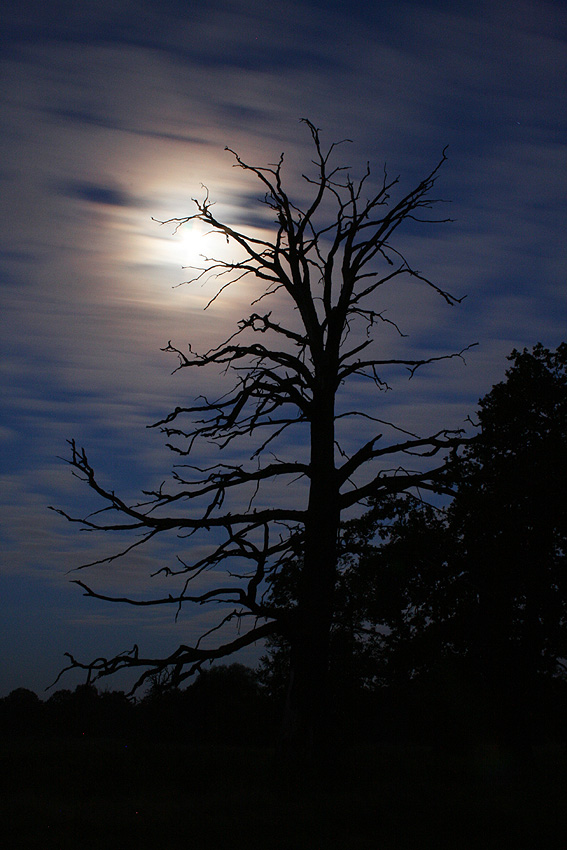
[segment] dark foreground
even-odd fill
[[[61,850],[100,848],[159,848],[277,850],[351,848],[456,848],[564,848],[567,831],[567,768],[564,751],[554,748],[538,750],[534,767],[528,773],[519,771],[488,748],[471,758],[442,756],[425,747],[380,747],[351,749],[334,768],[318,773],[296,766],[279,767],[268,750],[248,748],[194,747],[98,739],[68,741],[11,739],[0,742],[2,792],[0,830],[5,848],[57,848]]]

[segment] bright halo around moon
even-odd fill
[[[174,266],[182,271],[183,277],[182,281],[193,286],[195,294],[199,293],[208,303],[222,290],[223,294],[219,304],[226,302],[234,303],[235,299],[249,302],[257,295],[253,288],[258,286],[253,275],[243,278],[240,271],[228,272],[221,267],[223,262],[228,264],[241,261],[247,256],[238,244],[199,219],[193,219],[177,226],[174,220],[159,225],[160,233],[151,240],[154,263]],[[247,226],[246,233],[249,237],[261,238],[271,238],[270,232]],[[230,279],[239,279],[233,288],[229,285]]]
[[[125,297],[141,302],[163,304],[163,280],[168,279],[174,289],[183,285],[185,297],[190,297],[192,307],[199,310],[214,300],[216,309],[234,310],[237,304],[248,305],[262,293],[253,274],[243,277],[238,271],[225,273],[219,266],[224,262],[228,264],[244,260],[245,254],[240,246],[199,219],[193,219],[178,225],[174,219],[161,222],[154,218],[149,220],[138,213],[135,218],[115,224],[114,234],[121,234],[120,262],[125,263],[129,273],[122,279],[121,288]],[[274,238],[269,230],[246,226],[247,236],[264,239]],[[229,209],[229,214],[234,211],[236,219],[238,210]],[[229,284],[231,278],[236,281],[233,287]],[[222,296],[216,298],[222,289]]]
[[[215,248],[219,245],[218,234],[211,233],[211,227],[206,227],[200,220],[192,220],[178,226],[172,221],[162,223],[151,221],[152,227],[146,227],[145,232],[141,239],[143,244],[139,244],[140,259],[151,265],[164,265],[185,268],[202,269],[211,264],[206,259],[215,256]]]
[[[184,268],[197,270],[208,266],[207,258],[211,256],[214,243],[218,240],[218,234],[211,233],[210,225],[207,229],[201,220],[194,219],[179,226],[171,236],[170,249],[170,259]]]

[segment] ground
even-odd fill
[[[564,801],[567,788],[567,766],[564,750],[549,747],[537,751],[535,771],[528,775],[512,771],[494,751],[487,749],[470,758],[442,756],[428,747],[407,746],[350,749],[332,771],[322,773],[294,766],[279,767],[268,749],[155,745],[122,739],[81,738],[73,740],[4,740],[0,745],[3,783],[1,823],[11,842],[5,847],[68,850],[115,847],[206,850],[256,850],[294,850],[299,847],[320,850],[367,848],[396,850],[452,847],[456,850],[522,848],[563,849],[567,825]]]

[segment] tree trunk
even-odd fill
[[[329,648],[337,565],[340,516],[337,481],[334,460],[334,395],[329,382],[314,402],[311,424],[311,478],[302,567],[299,585],[297,610],[291,636],[291,669],[283,732],[283,747],[319,759],[330,746]]]

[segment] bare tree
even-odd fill
[[[146,502],[132,505],[101,485],[84,451],[71,441],[71,467],[105,503],[103,509],[80,519],[58,510],[67,519],[104,532],[131,532],[138,536],[126,549],[93,563],[109,562],[171,529],[185,535],[209,531],[211,544],[207,555],[164,572],[182,584],[164,597],[142,600],[99,593],[82,581],[76,581],[88,597],[136,605],[182,605],[222,602],[232,607],[219,625],[237,617],[240,634],[211,646],[203,637],[196,645],[182,645],[165,658],[142,657],[137,647],[112,658],[83,663],[70,656],[70,667],[86,669],[94,679],[125,668],[142,668],[138,684],[165,670],[175,685],[195,673],[205,661],[221,658],[278,632],[292,644],[292,671],[283,737],[292,745],[313,748],[325,728],[329,634],[333,618],[338,544],[342,514],[372,498],[412,489],[437,490],[447,451],[459,442],[459,432],[444,430],[422,437],[373,416],[376,398],[370,394],[367,410],[338,409],[337,402],[353,383],[365,381],[375,391],[387,389],[387,376],[395,366],[408,369],[410,377],[423,365],[464,353],[404,360],[380,355],[375,350],[379,327],[402,334],[376,305],[379,290],[407,278],[454,306],[459,300],[416,271],[391,240],[404,222],[437,221],[428,213],[438,201],[429,197],[446,154],[416,188],[394,201],[390,197],[399,179],[388,180],[386,173],[373,188],[368,167],[360,180],[352,180],[346,167],[333,165],[336,143],[324,150],[317,127],[305,120],[314,144],[314,176],[303,175],[310,200],[299,206],[282,186],[283,156],[270,167],[251,166],[232,150],[236,166],[255,176],[265,194],[262,202],[274,214],[273,236],[249,235],[217,218],[208,194],[196,201],[194,214],[169,220],[176,228],[198,219],[239,251],[239,259],[208,258],[193,280],[212,275],[222,278],[217,294],[249,277],[262,285],[249,316],[240,320],[226,341],[202,354],[168,345],[164,350],[177,355],[180,369],[220,368],[233,377],[231,388],[213,401],[201,396],[188,406],[179,406],[158,424],[182,462],[174,466],[170,486],[146,493]],[[267,591],[274,576],[298,563],[302,564],[297,605],[283,610],[269,604]],[[373,426],[353,451],[339,444],[338,427],[353,420]],[[231,462],[190,463],[203,443],[217,446]],[[289,452],[291,429],[303,430],[309,453],[304,462]],[[294,505],[273,506],[282,485],[294,483],[298,492]],[[204,592],[192,592],[194,579],[210,570],[211,586]],[[283,318],[262,307],[268,300]],[[242,462],[242,444],[253,449]]]

